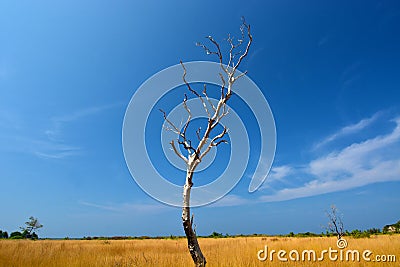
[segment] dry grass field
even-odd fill
[[[36,241],[24,240],[0,240],[0,266],[10,267],[14,266],[73,267],[77,266],[92,267],[108,266],[113,267],[126,266],[164,266],[169,267],[192,266],[192,262],[186,247],[186,239],[169,240],[163,239],[149,239],[145,240],[40,240]],[[291,261],[283,262],[278,260],[276,252],[272,261],[268,258],[264,261],[257,260],[257,252],[267,245],[269,250],[284,250],[288,253],[284,257],[288,258],[291,250],[298,250],[301,256],[302,250],[315,250],[318,258],[323,250],[331,248],[337,249],[335,238],[320,237],[308,238],[266,237],[244,237],[216,239],[208,238],[199,240],[208,262],[207,266],[249,266],[379,266],[400,266],[400,235],[387,235],[361,239],[346,238],[348,242],[347,250],[359,250],[361,256],[364,250],[369,250],[373,252],[369,257],[373,261],[377,255],[396,255],[396,262],[366,262],[362,258],[358,261],[331,261],[326,253],[324,261]]]

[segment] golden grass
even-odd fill
[[[165,267],[193,266],[192,262],[186,246],[186,239],[180,239],[174,240],[153,239],[149,240],[40,240],[36,241],[24,240],[0,240],[0,266],[10,267],[14,266],[73,267],[77,266],[90,267],[110,266],[114,267],[131,266],[150,266]],[[288,252],[295,249],[299,251],[314,249],[319,257],[321,251],[330,247],[337,250],[335,238],[299,238],[277,237],[250,237],[215,239],[198,239],[208,262],[207,266],[227,266],[231,267],[240,266],[372,266],[399,266],[400,258],[400,235],[385,235],[362,239],[354,239],[346,236],[349,246],[345,249],[358,249],[360,253],[369,248],[373,253],[371,259],[376,255],[396,255],[396,262],[389,263],[365,262],[361,258],[361,262],[331,261],[326,256],[323,262],[297,261],[281,262],[276,259],[276,253],[273,261],[267,260],[262,262],[257,259],[257,252],[267,244],[269,251],[284,249]]]

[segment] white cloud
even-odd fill
[[[393,120],[396,125],[392,131],[385,135],[380,135],[362,142],[352,144],[337,152],[332,152],[327,155],[313,160],[308,163],[306,169],[298,170],[291,170],[294,175],[302,174],[308,177],[308,181],[296,187],[282,189],[271,195],[267,195],[261,196],[259,200],[265,202],[280,201],[305,197],[346,190],[379,182],[396,181],[400,181],[400,154],[396,153],[387,153],[391,149],[395,149],[400,148],[400,117]],[[360,126],[355,128],[363,128]]]
[[[300,187],[294,188],[288,188],[278,191],[275,195],[261,196],[259,200],[263,202],[272,202],[288,200],[306,197],[347,190],[379,182],[398,181],[400,180],[400,160],[394,160],[392,161],[388,161],[382,162],[370,169],[364,169],[347,178],[339,180],[330,180],[326,181],[317,179],[306,183]]]
[[[280,180],[286,177],[292,173],[293,172],[293,168],[292,167],[287,165],[283,165],[283,166],[272,167],[272,168],[267,178],[268,178],[268,181]]]
[[[327,137],[323,140],[318,143],[314,146],[314,149],[317,149],[340,138],[344,136],[357,133],[364,129],[370,125],[378,119],[381,114],[381,112],[377,112],[379,113],[375,113],[372,117],[360,120],[358,123],[346,126],[341,129],[335,133]]]
[[[328,179],[331,177],[343,172],[353,174],[365,168],[372,167],[371,165],[375,164],[374,161],[379,160],[380,155],[379,150],[391,145],[400,139],[400,118],[397,118],[396,123],[397,124],[395,128],[390,134],[373,138],[360,143],[355,143],[345,148],[339,152],[335,152],[331,153],[327,156],[311,161],[309,165],[310,173],[319,177],[324,177],[324,179]]]

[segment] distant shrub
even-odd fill
[[[0,231],[0,239],[7,239],[9,237],[7,232],[5,230],[4,233],[1,229]]]
[[[378,228],[373,228],[365,230],[372,235],[377,234],[381,234],[381,230]]]
[[[24,238],[21,232],[17,231],[13,232],[10,234],[10,239],[22,239]]]
[[[109,239],[114,240],[121,240],[126,239],[126,237],[120,236],[114,236]]]
[[[368,238],[370,237],[370,233],[367,231],[363,231],[356,229],[352,231],[351,230],[350,235],[354,238]]]
[[[306,233],[299,233],[294,236],[299,237],[317,237],[321,235],[309,232],[304,232]]]
[[[224,237],[222,233],[219,233],[214,231],[211,235],[207,236],[209,237],[214,238],[223,238]]]
[[[296,235],[292,232],[291,232],[286,236],[290,237],[294,237]]]
[[[180,238],[177,236],[175,236],[171,234],[167,239],[170,239],[175,240]]]

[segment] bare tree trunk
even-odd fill
[[[193,185],[192,181],[193,173],[191,170],[187,170],[186,181],[183,190],[183,199],[182,220],[185,233],[188,243],[188,248],[196,267],[202,267],[206,266],[206,260],[200,248],[197,238],[195,230],[193,230],[193,218],[190,217],[190,197],[191,189]]]

